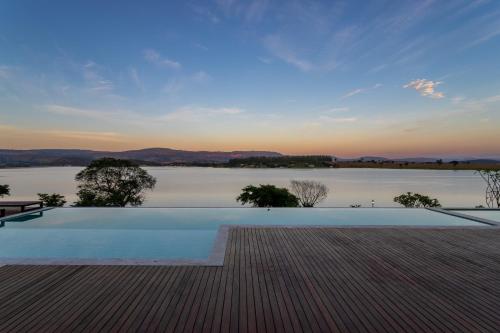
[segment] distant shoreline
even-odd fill
[[[463,170],[467,171],[484,170],[500,171],[500,164],[486,163],[485,164],[475,163],[460,162],[456,165],[448,163],[435,163],[427,162],[423,163],[413,162],[353,162],[338,162],[330,166],[276,166],[230,166],[226,163],[182,163],[156,164],[147,163],[145,164],[140,163],[140,167],[176,167],[180,168],[187,167],[210,168],[239,169],[295,169],[299,170],[322,169],[383,169],[406,170]],[[40,168],[65,167],[84,167],[87,165],[5,165],[0,167],[0,170],[5,169]]]

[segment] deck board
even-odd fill
[[[238,227],[230,229],[224,266],[0,266],[0,332],[87,332],[100,331],[123,332],[169,331],[184,332],[358,332],[499,332],[500,321],[500,229],[354,228],[265,228]]]

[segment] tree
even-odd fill
[[[79,182],[77,195],[79,199],[74,206],[115,206],[124,207],[127,205],[137,206],[142,204],[144,200],[144,191],[153,189],[157,180],[132,161],[110,158],[103,158],[94,161],[87,167],[76,175],[75,180]]]
[[[313,207],[320,202],[326,199],[329,190],[325,185],[319,182],[306,180],[302,181],[292,180],[291,183],[292,192],[294,193],[303,207]]]
[[[62,195],[56,193],[50,194],[42,193],[38,193],[39,200],[43,202],[44,206],[51,207],[63,207],[66,202],[65,197]]]
[[[426,208],[431,207],[441,207],[441,205],[437,199],[431,198],[429,196],[423,195],[417,193],[407,192],[406,194],[402,194],[394,198],[394,202],[396,202],[402,205],[407,208],[418,208],[422,207]]]
[[[273,185],[261,185],[258,187],[251,185],[249,185],[242,189],[242,193],[235,199],[243,205],[249,203],[254,207],[299,207],[299,202],[297,198],[285,188],[278,188]]]
[[[495,206],[500,209],[500,171],[484,170],[479,170],[477,171],[486,183],[487,184],[485,197],[487,206],[490,208],[494,208]]]
[[[0,185],[0,198],[5,196],[9,196],[10,194],[10,189],[9,185]]]

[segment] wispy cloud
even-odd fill
[[[168,94],[173,95],[179,92],[185,88],[193,84],[204,84],[212,80],[212,78],[209,74],[204,71],[198,71],[191,75],[179,77],[171,78],[163,88],[163,92]]]
[[[208,8],[202,5],[190,4],[191,9],[196,15],[202,19],[207,20],[214,24],[216,24],[220,22],[220,21],[219,17]]]
[[[377,73],[385,69],[389,65],[385,64],[381,64],[381,65],[376,66],[372,68],[367,72],[371,73]]]
[[[112,81],[105,78],[100,74],[101,67],[96,64],[95,62],[91,61],[87,61],[82,67],[82,73],[85,81],[86,81],[89,90],[97,92],[104,92],[104,93],[112,91],[114,89],[114,85]]]
[[[165,57],[162,57],[156,50],[152,49],[147,49],[143,51],[144,58],[149,62],[159,66],[162,67],[173,69],[179,69],[183,66],[178,62]]]
[[[442,82],[423,79],[419,79],[412,81],[402,87],[407,88],[415,89],[422,96],[428,97],[436,99],[440,99],[445,97],[444,93],[436,91],[436,87],[442,83]]]
[[[91,109],[80,108],[61,105],[51,104],[53,105],[46,105],[45,110],[50,113],[55,114],[69,116],[75,116],[88,118],[101,119],[112,119],[119,116],[124,117],[124,111],[107,111]]]
[[[200,50],[207,51],[208,51],[208,47],[200,43],[193,43],[193,47]]]
[[[378,84],[374,84],[372,87],[364,88],[358,88],[351,91],[341,97],[341,99],[346,99],[359,94],[363,93],[380,88],[383,85],[379,83],[376,83]]]
[[[315,66],[307,60],[300,58],[296,53],[280,36],[276,35],[270,35],[264,38],[264,44],[267,48],[274,56],[295,67],[302,71],[307,72],[313,70]]]
[[[484,102],[487,103],[495,103],[500,102],[500,95],[494,95],[496,96],[491,96],[484,99]]]
[[[6,66],[0,66],[0,79],[5,79],[9,78],[10,74],[10,67]]]
[[[241,17],[247,21],[258,21],[262,19],[268,10],[270,2],[270,0],[251,0],[247,1],[229,0],[216,0],[215,2],[217,6],[218,11],[222,12],[224,16],[229,17]]]
[[[96,144],[126,142],[125,137],[120,133],[109,131],[96,131],[74,130],[52,129],[38,129],[26,128],[9,125],[0,125],[0,140],[8,145],[7,146],[15,148],[19,146],[21,147],[28,137],[35,138],[34,148],[39,145],[45,147],[48,145],[52,148],[54,143],[59,143],[61,147],[72,147],[73,149],[75,143],[80,143],[82,147],[89,148],[88,144],[97,143]]]
[[[257,57],[257,59],[261,62],[265,64],[271,64],[272,62],[273,61],[269,58],[265,57]]]
[[[181,107],[176,109],[163,115],[149,116],[143,115],[139,113],[127,110],[108,110],[88,109],[62,105],[47,105],[43,108],[50,113],[70,117],[80,117],[94,119],[113,123],[120,122],[148,127],[168,122],[178,121],[185,122],[196,122],[206,120],[210,118],[227,116],[228,117],[239,115],[245,112],[243,109],[235,107],[221,107],[217,108],[209,107],[187,106]]]
[[[215,108],[199,107],[192,107],[188,106],[179,109],[175,111],[169,113],[162,117],[161,116],[161,120],[166,121],[196,122],[206,120],[208,116],[208,118],[218,116],[231,116],[238,115],[244,113],[243,109],[232,107]]]
[[[334,108],[327,109],[323,111],[322,112],[322,113],[327,114],[331,114],[342,113],[350,111],[351,110],[347,107],[336,107]]]
[[[129,73],[130,77],[134,83],[140,90],[144,91],[144,85],[142,81],[139,76],[137,69],[133,67],[129,68]]]
[[[469,48],[486,42],[490,40],[499,36],[500,36],[500,27],[497,28],[497,29],[487,32],[483,35],[474,40],[470,43],[466,45],[466,48]]]
[[[319,119],[324,122],[341,123],[347,123],[356,122],[358,119],[355,117],[334,117],[323,115],[324,116],[320,116]]]
[[[248,5],[248,6],[245,11],[245,18],[249,21],[257,21],[262,19],[262,18],[265,14],[268,8],[269,2],[269,0],[252,0]]]
[[[121,134],[113,132],[107,132],[85,131],[78,131],[56,130],[48,130],[43,132],[46,135],[50,135],[58,137],[62,139],[80,140],[102,141],[107,142],[119,142],[123,140],[123,136]]]

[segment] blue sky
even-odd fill
[[[233,150],[240,149],[264,149],[296,154],[323,153],[347,156],[374,154],[395,156],[500,156],[500,114],[500,2],[492,0],[408,1],[248,1],[228,0],[206,1],[16,1],[0,2],[0,147],[5,148],[84,148],[116,150],[157,146],[185,149]]]

